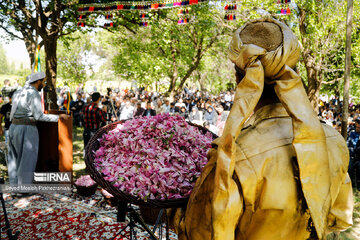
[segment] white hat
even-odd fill
[[[28,83],[32,83],[37,81],[40,80],[44,79],[46,76],[44,72],[36,72],[32,73],[28,76],[27,76],[26,80]]]

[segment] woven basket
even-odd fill
[[[77,193],[82,196],[90,196],[94,195],[97,189],[98,184],[97,183],[93,185],[88,187],[84,186],[81,186],[74,184],[77,190]]]
[[[176,208],[186,206],[189,198],[183,198],[167,200],[160,200],[148,199],[146,202],[136,197],[121,191],[115,187],[109,182],[104,179],[101,173],[98,172],[93,164],[94,160],[94,153],[100,146],[99,139],[106,133],[114,129],[119,124],[125,123],[123,121],[118,121],[105,126],[98,130],[91,138],[86,148],[86,154],[85,159],[86,167],[91,177],[95,181],[103,188],[115,197],[121,201],[137,205],[146,207],[161,208]],[[208,132],[208,130],[202,126],[191,123],[188,124],[196,127],[204,134]],[[217,135],[213,134],[213,139],[217,138]]]

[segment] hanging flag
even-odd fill
[[[41,68],[40,55],[40,45],[38,45],[36,51],[35,55],[35,59],[34,72],[41,72]]]
[[[41,100],[42,112],[45,113],[45,104],[44,95],[44,91],[45,90],[41,89],[41,94],[40,92],[41,98]]]
[[[35,58],[33,72],[41,72],[41,68],[40,51],[40,45],[38,45],[36,49],[35,56]],[[41,97],[41,102],[42,112],[45,113],[45,105],[44,90],[42,89],[40,93]]]
[[[70,92],[69,90],[67,93],[67,102],[66,106],[67,114],[70,114],[70,103],[71,99]]]

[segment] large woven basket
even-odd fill
[[[183,198],[167,200],[158,200],[148,199],[146,202],[136,197],[121,191],[115,187],[109,182],[104,179],[102,174],[97,171],[93,163],[94,161],[94,153],[100,146],[99,139],[106,133],[114,129],[119,124],[124,123],[124,121],[118,121],[105,126],[98,130],[91,138],[86,148],[86,152],[85,161],[87,169],[93,180],[95,181],[103,188],[115,197],[121,201],[137,205],[146,207],[161,208],[176,208],[186,206],[189,198]],[[192,123],[188,123],[191,125],[196,127],[204,134],[209,131],[207,129],[201,126]],[[213,139],[217,138],[217,135],[213,134]]]

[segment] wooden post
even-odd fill
[[[353,11],[353,0],[347,0],[347,10],[346,31],[346,49],[345,64],[344,85],[343,110],[342,108],[342,120],[341,131],[342,135],[345,139],[346,141],[347,137],[347,124],[349,112],[348,113],[349,101],[349,90],[350,84],[351,70],[350,72],[351,64],[351,39]]]

